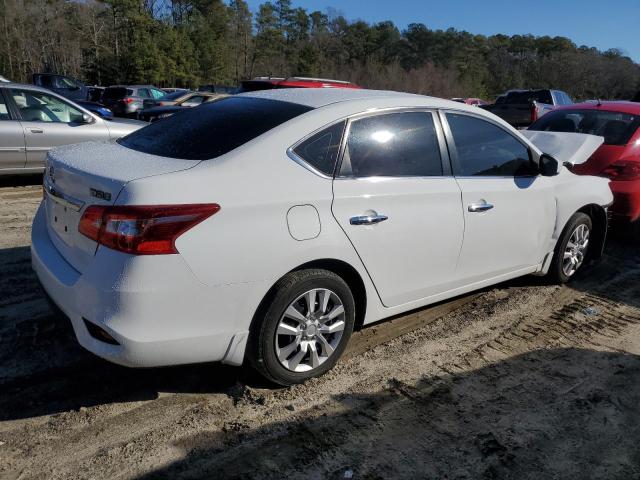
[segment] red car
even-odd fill
[[[275,77],[259,77],[249,80],[241,81],[241,91],[244,92],[270,89],[293,88],[353,88],[358,89],[362,87],[347,81],[304,77],[277,78]]]
[[[607,102],[590,102],[559,107],[543,116],[530,126],[529,130],[585,133],[604,137],[604,142],[585,164],[576,165],[572,171],[577,174],[602,176],[611,179],[610,185],[614,195],[614,203],[611,208],[615,220],[632,223],[635,232],[640,234],[640,104],[626,101],[609,101]]]

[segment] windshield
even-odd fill
[[[172,158],[192,160],[205,160],[215,158],[227,153],[285,122],[313,109],[304,105],[274,100],[246,97],[230,97],[189,109],[185,112],[167,118],[136,131],[118,141],[123,146],[141,152]]]
[[[640,116],[626,113],[598,110],[558,110],[549,112],[529,127],[529,130],[591,134],[604,137],[604,145],[625,145],[640,125]]]

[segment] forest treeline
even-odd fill
[[[203,83],[236,84],[239,80],[259,75],[285,76],[317,76],[350,80],[368,88],[390,89],[442,96],[475,96],[487,98],[511,88],[560,88],[577,98],[630,98],[640,87],[640,66],[616,49],[604,51],[574,44],[569,38],[526,35],[478,35],[453,29],[433,30],[421,23],[414,23],[402,30],[389,21],[372,24],[358,20],[352,21],[332,10],[311,12],[295,6],[291,0],[276,0],[261,4],[257,12],[251,12],[244,0],[28,0],[0,0],[0,74],[16,81],[28,81],[32,73],[42,71],[58,72],[79,78],[91,84],[150,83],[160,86],[195,87]]]

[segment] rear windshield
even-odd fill
[[[640,125],[640,116],[625,113],[597,110],[558,110],[547,113],[529,127],[530,130],[559,132],[568,132],[590,134],[604,137],[604,145],[625,145]]]
[[[225,154],[283,123],[313,109],[309,106],[275,100],[245,97],[230,97],[189,109],[136,131],[118,141],[123,146],[141,152],[172,158],[192,160],[203,160],[215,158]]]
[[[122,87],[107,87],[103,93],[103,98],[108,99],[117,99],[122,98],[129,95],[133,95],[133,90]]]
[[[554,104],[549,90],[542,90],[539,91],[512,92],[506,95],[503,100],[498,103],[511,104],[527,104],[535,101],[539,103],[550,104]]]

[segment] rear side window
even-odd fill
[[[443,172],[439,144],[432,114],[427,112],[403,112],[367,117],[353,121],[350,127],[340,172],[344,176],[366,177],[377,176],[392,176],[396,177],[413,176],[441,176]]]
[[[600,110],[556,110],[546,114],[528,128],[531,130],[590,134],[604,137],[604,145],[626,145],[640,126],[640,116],[626,113]]]
[[[246,97],[230,97],[198,106],[145,127],[132,133],[118,141],[122,145],[133,150],[165,157],[192,160],[206,160],[221,156],[250,141],[268,131],[312,109],[308,106],[275,100]]]
[[[331,126],[312,136],[300,144],[294,149],[294,153],[304,160],[316,169],[326,175],[333,176],[343,133],[346,122],[343,121]]]
[[[103,99],[118,99],[123,98],[128,95],[132,95],[132,90],[122,87],[110,87],[105,89],[103,93]]]
[[[550,90],[540,90],[537,91],[512,92],[508,94],[504,102],[500,103],[515,104],[526,104],[531,103],[535,101],[539,103],[549,104],[553,104],[553,101]]]
[[[446,116],[452,133],[458,162],[454,162],[454,175],[459,176],[530,176],[537,175],[538,171],[537,165],[531,160],[528,148],[513,136],[501,128],[487,121],[467,115],[447,113]]]

